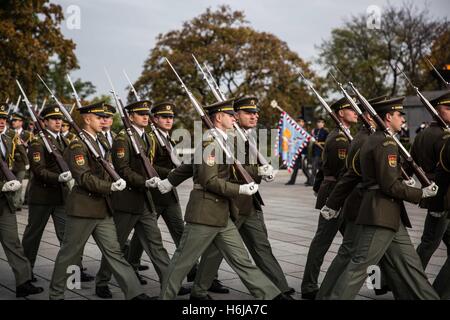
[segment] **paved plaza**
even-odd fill
[[[280,171],[275,181],[271,183],[263,182],[260,189],[266,204],[264,208],[264,215],[274,253],[285,273],[290,286],[299,291],[309,246],[316,230],[319,211],[314,209],[315,198],[311,187],[304,187],[304,176],[299,174],[296,186],[284,186],[290,175],[285,171]],[[43,236],[34,272],[38,280],[37,285],[44,287],[45,291],[41,294],[27,297],[27,299],[36,300],[48,299],[48,288],[56,257],[59,247],[52,221],[50,220]],[[253,299],[243,284],[227,263],[223,261],[219,273],[219,278],[230,290],[230,294],[210,294],[215,299]],[[15,283],[13,274],[6,260],[3,250],[0,247],[0,300],[15,299]],[[408,231],[415,246],[419,244],[425,217],[425,211],[413,205],[407,204],[407,208],[413,227]],[[83,263],[90,274],[95,275],[99,267],[101,255],[100,251],[91,236],[84,250]],[[145,287],[150,296],[158,295],[160,290],[158,278],[148,257],[144,254],[144,263],[149,265],[150,269],[141,273],[149,283]],[[426,271],[432,282],[446,259],[446,251],[442,243],[431,260]],[[82,283],[82,288],[78,290],[66,291],[66,299],[100,299],[94,295],[94,282]],[[319,281],[323,279],[325,272],[335,255],[341,242],[342,238],[339,234],[334,241],[325,259]],[[164,245],[171,256],[174,252],[175,246],[162,219],[158,222],[162,233]],[[183,211],[187,202],[192,185],[192,180],[188,180],[178,188]],[[391,294],[376,297],[372,291],[363,286],[357,299],[393,299]],[[25,207],[18,215],[18,228],[20,237],[22,237],[27,221],[28,212]],[[123,294],[114,279],[110,287],[113,294],[113,299],[123,299]],[[300,299],[300,293],[296,292],[293,298]],[[189,299],[187,294],[178,299]]]

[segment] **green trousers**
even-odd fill
[[[167,226],[173,240],[176,246],[178,246],[184,229],[184,221],[182,215],[182,211],[179,203],[178,202],[168,206],[157,206],[155,207],[158,219],[160,217],[163,218]],[[135,232],[129,244],[127,257],[128,261],[136,268],[140,263],[141,257],[143,253],[144,249],[138,236]]]
[[[318,227],[311,243],[309,249],[301,286],[301,293],[307,293],[314,292],[319,289],[318,282],[320,271],[324,258],[330,247],[338,231],[344,234],[344,230],[343,215],[341,214],[336,218],[328,220],[324,219],[319,213]]]
[[[278,288],[282,292],[286,292],[290,289],[283,271],[273,254],[264,220],[263,213],[257,210],[256,214],[248,216],[240,216],[235,224],[252,258],[256,265]],[[192,290],[191,295],[197,297],[203,297],[207,295],[207,291],[216,275],[223,259],[223,257],[219,250],[214,248],[208,255],[203,255],[200,262]]]
[[[439,297],[428,281],[427,277],[422,267],[420,259],[415,251],[408,234],[403,224],[401,224],[397,232],[387,228],[363,225],[361,231],[353,258],[341,274],[331,292],[329,298],[335,300],[343,300],[354,299],[367,278],[368,267],[378,264],[383,257],[390,265],[394,267],[403,284],[408,296],[414,299],[439,299]]]
[[[435,280],[433,283],[433,287],[439,295],[441,299],[445,300],[449,300],[450,298],[450,259],[448,256],[446,260],[446,261],[442,267]]]
[[[144,293],[133,269],[130,264],[126,261],[121,251],[117,236],[116,228],[112,217],[108,217],[103,219],[92,219],[67,216],[65,232],[63,242],[56,259],[49,290],[49,296],[51,300],[63,299],[66,286],[66,281],[68,277],[68,267],[76,265],[82,255],[83,249],[89,237],[92,235],[101,252],[124,294],[126,299],[130,299]]]
[[[161,283],[170,261],[169,255],[163,246],[161,234],[160,230],[157,224],[157,218],[156,213],[150,211],[146,205],[144,211],[142,214],[137,215],[116,211],[114,215],[114,220],[117,230],[117,235],[120,247],[122,251],[131,232],[134,229],[142,246],[150,258],[160,279]],[[106,257],[102,257],[101,266],[96,277],[96,286],[106,286],[111,278],[111,272],[107,262]]]
[[[169,266],[168,272],[164,278],[161,294],[161,298],[165,300],[175,298],[184,278],[201,255],[207,250],[219,250],[227,262],[238,275],[251,294],[258,299],[272,299],[281,293],[279,289],[252,263],[245,248],[241,237],[233,222],[229,219],[226,227],[215,227],[197,224],[187,223],[185,227],[181,241],[173,256]]]
[[[32,267],[34,266],[43,233],[51,215],[53,221],[57,238],[61,245],[63,239],[66,219],[67,215],[66,216],[65,206],[30,205],[29,206],[28,222],[25,229],[22,241],[24,252],[30,262]]]
[[[19,239],[18,232],[17,221],[15,213],[11,213],[9,208],[6,205],[3,209],[3,214],[0,215],[0,241],[8,261],[13,271],[16,282],[16,286],[23,284],[31,279],[31,267],[27,258],[25,257],[22,246]]]

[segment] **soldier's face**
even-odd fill
[[[444,121],[448,124],[450,124],[450,106],[443,105],[439,105],[438,108],[438,110],[439,114]]]
[[[3,132],[6,126],[6,119],[4,118],[0,118],[0,132]]]
[[[98,133],[102,131],[102,127],[103,123],[102,117],[99,116],[94,114],[89,114],[84,118],[87,126],[90,130],[95,132]]]
[[[169,131],[172,129],[173,125],[174,118],[171,116],[155,116],[154,119],[154,121],[158,128],[159,128],[165,131]]]
[[[405,122],[405,118],[404,117],[399,111],[395,111],[395,112],[391,114],[389,112],[386,116],[386,119],[389,120],[391,129],[395,132],[400,132],[403,124]]]
[[[17,129],[21,128],[23,124],[23,121],[21,120],[13,120],[11,124],[12,128]]]
[[[339,111],[342,115],[343,121],[347,123],[348,124],[352,124],[357,122],[358,121],[358,117],[355,111],[351,109],[347,108]]]
[[[149,114],[141,115],[137,113],[132,113],[130,117],[131,121],[137,126],[141,128],[146,128],[144,127],[148,126],[149,120]]]
[[[51,131],[56,133],[61,131],[62,121],[62,119],[55,119],[49,118],[44,120],[45,126],[47,129]]]
[[[61,128],[61,132],[64,133],[68,131],[70,126],[68,125],[70,124],[62,123]]]
[[[324,121],[319,121],[316,123],[316,127],[319,129],[323,128],[324,126]]]
[[[216,118],[220,125],[221,129],[225,130],[230,129],[232,128],[235,121],[236,121],[234,115],[229,114],[224,112],[220,112],[217,114],[217,118]]]
[[[250,112],[248,112],[240,110],[235,115],[236,119],[243,128],[247,129],[256,127],[258,120],[258,113]]]
[[[111,128],[111,127],[113,123],[113,117],[105,117],[104,120],[104,129],[108,129]]]

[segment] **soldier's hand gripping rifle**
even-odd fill
[[[179,167],[182,163],[175,153],[175,152],[174,148],[170,145],[170,141],[165,142],[159,131],[154,124],[150,118],[149,124],[152,131],[155,135],[160,145],[167,151],[170,156],[172,163],[176,166],[174,167]],[[141,101],[140,97],[134,87],[134,86],[125,71],[124,69],[123,72],[137,101]]]
[[[353,91],[364,108],[370,115],[377,125],[386,135],[391,137],[397,145],[399,149],[400,154],[406,162],[416,175],[421,184],[426,187],[432,184],[425,174],[421,167],[420,167],[415,163],[410,154],[403,145],[397,138],[389,129],[381,118],[376,112],[367,100],[357,89],[352,82],[348,82]],[[405,175],[404,170],[401,175]]]
[[[95,148],[87,137],[85,133],[75,122],[70,114],[65,107],[57,98],[41,77],[38,75],[39,78],[49,92],[52,98],[56,103],[59,107],[64,116],[76,133],[80,138],[86,145],[90,153],[100,164],[110,176],[114,181],[119,181],[120,177],[114,169],[109,162],[108,162],[97,152]],[[70,78],[68,74],[67,76],[70,84],[72,86],[73,94],[77,102],[78,108],[82,107],[81,102]]]
[[[111,92],[114,98],[115,102],[126,132],[129,137],[135,153],[139,158],[143,166],[148,180],[155,177],[159,177],[159,175],[151,164],[149,158],[145,155],[145,151],[143,149],[142,145],[136,140],[132,130],[132,126],[127,113],[122,102],[120,98],[117,94],[112,83],[112,81],[106,69],[105,68],[105,73],[107,77],[111,87]]]
[[[213,138],[225,154],[227,158],[231,159],[233,162],[233,166],[238,174],[245,182],[247,184],[254,182],[253,178],[250,175],[244,168],[240,162],[233,154],[229,149],[224,143],[222,138],[220,134],[217,130],[209,117],[205,113],[203,109],[197,100],[192,93],[187,87],[170,62],[167,58],[165,58],[166,62],[167,62],[179,81],[183,89],[188,96],[195,109],[199,114],[202,120],[205,125],[209,130]],[[264,203],[258,191],[254,195],[261,205],[265,204]]]
[[[403,70],[401,70],[397,65],[397,68],[402,74],[413,89],[415,90],[416,94],[419,98],[422,103],[426,108],[433,118],[442,129],[446,131],[449,131],[449,126],[441,117],[437,112],[436,110],[431,104],[428,100],[420,91],[410,80],[406,75]]]
[[[40,121],[39,122],[38,116],[32,105],[28,99],[23,89],[18,80],[15,80],[22,94],[24,100],[28,109],[30,115],[37,131],[43,142],[46,149],[53,157],[59,168],[62,173],[70,171],[69,166],[63,158],[61,154],[54,144],[50,141],[48,139],[45,133]]]
[[[335,114],[327,103],[315,89],[310,81],[299,71],[300,76],[302,77],[306,84],[310,89],[314,93],[321,104],[325,109],[336,124],[339,128],[342,131],[349,141],[350,141],[354,140],[348,128],[344,126],[344,125],[338,118],[336,114]]]
[[[237,122],[233,123],[234,128],[244,142],[244,144],[248,142],[250,154],[256,155],[258,163],[263,166],[270,164],[263,155],[259,151],[257,146],[253,140],[249,138],[248,133],[243,130]],[[205,63],[205,70],[201,66],[195,56],[192,53],[192,55],[197,67],[202,74],[204,79],[207,83],[217,100],[221,102],[226,100],[225,96],[215,81]],[[271,174],[268,178],[270,180],[274,179]],[[205,71],[207,69],[207,74]]]

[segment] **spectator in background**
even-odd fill
[[[314,181],[315,176],[320,167],[321,161],[322,152],[324,144],[329,132],[325,127],[325,121],[323,118],[319,118],[316,122],[316,126],[311,133],[317,142],[322,148],[315,144],[313,145],[312,154],[312,174],[313,178],[312,181]]]

